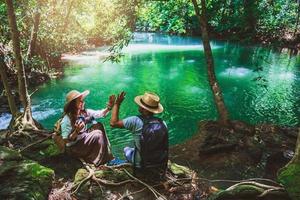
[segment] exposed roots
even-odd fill
[[[89,174],[82,180],[76,184],[72,186],[71,190],[73,190],[74,191],[70,193],[72,194],[76,194],[79,190],[83,184],[90,180],[95,182],[99,185],[108,186],[113,186],[113,187],[125,185],[126,184],[136,182],[133,180],[127,180],[119,182],[114,182],[102,179],[96,177],[96,171],[98,171],[91,168],[93,167],[91,167],[81,159],[80,159],[86,169],[88,170]],[[109,166],[104,166],[107,167]]]
[[[236,184],[217,194],[216,195],[213,199],[214,200],[241,199],[271,199],[269,200],[278,199],[282,200],[289,199],[288,195],[285,189],[281,186],[273,186],[260,183],[253,181],[244,181],[246,182],[241,182]]]

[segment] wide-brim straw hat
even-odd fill
[[[80,97],[86,98],[85,97],[91,92],[88,90],[83,91],[85,92],[80,92],[76,90],[73,90],[67,93],[69,94],[66,95],[66,99],[64,107],[64,111],[66,111],[70,103],[71,102],[76,99]]]
[[[134,99],[135,103],[139,105],[141,107],[155,114],[157,114],[163,112],[163,107],[160,103],[160,99],[158,95],[154,93],[150,92],[146,92],[142,95],[136,96]]]

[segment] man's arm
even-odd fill
[[[112,114],[110,122],[110,126],[114,128],[124,128],[123,120],[119,120],[119,110],[120,106],[123,101],[125,97],[126,93],[124,91],[120,93],[117,98],[112,110]]]

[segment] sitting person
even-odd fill
[[[85,162],[94,164],[97,166],[107,163],[113,159],[110,149],[110,145],[104,129],[102,124],[96,122],[94,119],[104,117],[108,114],[115,101],[115,95],[110,96],[108,102],[107,107],[101,110],[84,109],[84,99],[90,92],[87,90],[81,93],[75,90],[71,90],[66,96],[66,101],[64,107],[64,115],[61,121],[61,135],[65,143],[66,148],[68,153],[78,158],[82,158]],[[94,123],[89,129],[87,126],[88,123]]]
[[[112,114],[110,122],[110,126],[117,128],[124,128],[132,132],[134,137],[134,148],[125,146],[124,151],[126,159],[133,164],[134,168],[144,173],[148,171],[152,178],[163,178],[167,167],[168,157],[168,130],[164,121],[153,115],[163,112],[163,107],[160,103],[159,98],[156,94],[147,92],[143,95],[135,97],[134,101],[139,106],[138,110],[141,115],[128,117],[121,120],[119,118],[119,109],[125,97],[125,92],[121,92],[118,96],[112,110]]]

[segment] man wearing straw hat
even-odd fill
[[[151,173],[156,170],[159,171],[159,178],[161,178],[165,171],[167,166],[168,158],[168,132],[167,127],[164,121],[163,122],[160,118],[153,116],[163,112],[163,106],[161,105],[159,96],[157,94],[150,92],[146,92],[142,95],[136,96],[134,100],[138,106],[139,116],[131,116],[121,120],[119,118],[119,109],[125,97],[125,92],[123,91],[118,95],[115,103],[112,110],[112,117],[111,115],[110,125],[115,128],[124,128],[132,132],[134,137],[134,148],[130,147],[125,147],[124,151],[126,159],[130,162],[133,163],[134,169],[143,169],[144,173],[146,169],[150,169]]]

